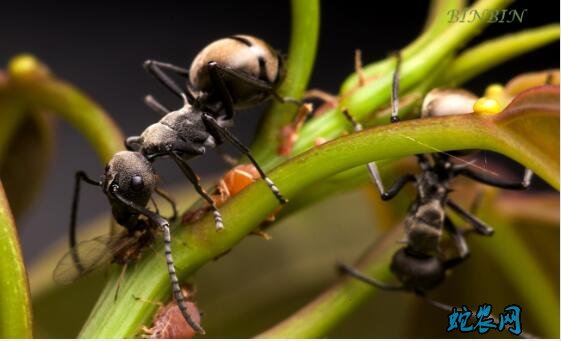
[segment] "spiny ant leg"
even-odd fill
[[[391,122],[394,123],[399,122],[398,109],[399,111],[399,87],[400,75],[401,59],[401,55],[400,51],[395,52],[396,60],[396,65],[392,79],[391,105],[392,109],[391,116]]]
[[[167,115],[170,111],[169,109],[168,109],[164,106],[151,95],[147,95],[144,99],[145,104],[151,109],[157,113],[161,114],[163,116]]]
[[[456,248],[458,252],[458,256],[444,261],[443,264],[446,269],[455,267],[466,260],[469,256],[469,248],[462,232],[458,230],[451,220],[446,216],[444,222],[444,227],[450,234],[454,241]]]
[[[476,232],[482,235],[489,236],[493,234],[494,232],[493,228],[488,225],[472,214],[463,209],[463,208],[448,198],[447,205],[449,207],[473,227]]]
[[[81,262],[78,254],[75,248],[76,244],[76,230],[77,214],[79,203],[79,197],[81,185],[82,181],[91,185],[102,186],[102,181],[96,181],[88,177],[86,173],[82,171],[78,171],[75,175],[75,180],[72,203],[71,210],[70,224],[69,239],[69,244],[72,257],[74,263],[75,263],[77,270],[81,273],[85,270]]]
[[[172,255],[171,244],[171,235],[168,222],[163,218],[157,214],[127,199],[120,195],[115,187],[110,187],[111,194],[129,208],[147,217],[151,222],[162,230],[163,234],[165,255],[168,268],[168,272],[172,286],[173,295],[180,310],[187,323],[196,331],[201,334],[205,333],[204,329],[191,317],[187,309],[187,305],[179,284]]]
[[[369,172],[373,182],[374,182],[380,194],[383,198],[385,193],[386,193],[377,164],[374,162],[370,162],[366,165]],[[348,111],[345,107],[342,112],[343,114],[351,123],[355,132],[361,131],[363,129],[361,124],[357,121],[354,118]]]
[[[220,148],[220,146],[218,146],[214,148],[219,157],[227,164],[232,167],[236,166],[238,162],[238,160],[233,157]]]
[[[414,291],[414,292],[416,296],[422,299],[429,304],[437,308],[447,312],[452,312],[454,307],[427,297],[424,292],[418,291]]]
[[[130,136],[125,139],[124,144],[127,150],[130,151],[139,151],[142,147],[142,138],[139,136]]]
[[[408,182],[413,182],[417,181],[415,175],[411,174],[406,174],[400,178],[390,187],[388,191],[384,192],[381,193],[381,197],[383,201],[389,200],[396,196]]]
[[[249,158],[252,163],[258,171],[261,177],[266,183],[279,202],[284,205],[287,201],[281,194],[277,187],[261,168],[257,162],[253,157],[247,147],[234,136],[225,128],[221,127],[218,123],[215,118],[207,114],[203,114],[203,120],[213,127],[216,130],[227,140],[242,153]]]
[[[173,64],[164,63],[152,60],[148,60],[143,63],[144,68],[162,84],[179,97],[183,99],[185,103],[195,103],[196,99],[190,91],[186,92],[180,89],[176,82],[171,79],[163,70],[167,70],[183,75],[188,74],[188,70],[172,65]]]
[[[172,221],[176,219],[178,214],[177,211],[176,203],[175,202],[168,193],[167,193],[160,188],[158,187],[156,187],[155,192],[169,203],[172,209],[172,216],[168,219]]]
[[[208,62],[208,68],[210,77],[213,83],[217,88],[220,94],[226,115],[225,119],[232,119],[234,115],[234,103],[229,91],[226,86],[225,82],[221,73],[222,68],[220,68],[216,62]]]
[[[263,81],[262,80],[251,77],[244,73],[230,68],[226,68],[214,62],[215,66],[212,66],[217,69],[221,75],[219,76],[223,77],[223,75],[228,75],[246,83],[247,84],[257,89],[270,94],[281,103],[292,103],[298,106],[302,105],[302,101],[293,98],[280,96],[279,94],[275,92],[274,87]]]
[[[198,193],[208,202],[211,207],[213,211],[215,224],[217,230],[220,230],[224,228],[222,217],[214,201],[205,191],[200,184],[198,176],[194,172],[183,158],[174,151],[171,151],[169,154],[172,159],[176,162],[184,174],[193,185]]]
[[[360,272],[354,268],[340,262],[337,266],[339,272],[348,275],[366,283],[383,290],[394,291],[404,291],[408,290],[404,287],[405,286],[386,283],[381,282],[364,274]]]
[[[515,181],[505,180],[482,173],[479,173],[467,168],[459,168],[456,172],[456,174],[465,176],[477,181],[491,186],[505,189],[516,190],[522,190],[526,189],[530,186],[533,175],[533,172],[529,169],[525,169],[524,175],[522,181]]]

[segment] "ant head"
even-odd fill
[[[421,111],[421,117],[431,117],[455,115],[468,114],[473,112],[473,106],[478,99],[475,95],[468,91],[462,89],[444,88],[435,88],[428,93],[424,98]]]
[[[269,94],[242,78],[250,79],[255,83],[264,83],[271,86],[276,85],[281,77],[282,68],[281,59],[277,52],[264,41],[255,37],[247,35],[233,35],[233,36],[215,41],[204,48],[194,59],[189,70],[189,80],[195,91],[207,93],[210,99],[215,99],[219,89],[215,89],[216,85],[211,78],[211,68],[217,68],[221,75],[236,108],[246,108],[257,104],[264,100]]]
[[[151,164],[141,153],[129,151],[123,151],[115,154],[106,166],[105,171],[103,185],[103,189],[105,193],[111,193],[115,192],[124,198],[142,206],[146,205],[157,184],[157,176],[153,170]]]
[[[409,248],[406,247],[399,250],[395,253],[390,266],[391,270],[402,283],[406,287],[423,291],[429,290],[440,284],[445,279],[445,269],[441,260],[435,256],[414,254]]]

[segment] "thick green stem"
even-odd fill
[[[475,76],[482,73],[507,60],[558,40],[560,35],[559,24],[552,24],[541,27],[525,30],[520,32],[511,34],[487,41],[467,50],[459,55],[454,61],[449,69],[443,82],[445,84],[453,86],[466,82]]]
[[[5,193],[2,185],[0,182],[0,260],[0,294],[0,338],[32,338],[32,316],[29,293],[29,288],[26,271],[18,239],[15,225]]]
[[[537,174],[557,188],[559,184],[558,171],[532,147],[512,141],[512,137],[493,126],[491,118],[471,115],[405,121],[397,125],[381,126],[335,140],[293,158],[270,173],[271,177],[289,201],[311,185],[336,174],[374,160],[389,159],[438,150],[486,149],[502,153],[534,170]],[[263,182],[256,182],[234,197],[221,208],[225,226],[224,230],[216,232],[212,217],[208,216],[187,227],[176,226],[173,231],[173,250],[179,277],[184,280],[205,263],[224,253],[238,243],[274,210],[279,205]],[[118,273],[113,274],[82,331],[81,337],[90,338],[106,337],[111,338],[131,337],[137,334],[143,324],[149,323],[150,317],[157,307],[144,301],[135,300],[134,296],[153,301],[163,301],[169,299],[170,289],[161,243],[155,246],[156,253],[147,255],[135,265],[134,269],[126,273],[125,280],[120,283],[120,298],[116,303],[113,296]]]
[[[290,44],[286,64],[286,72],[283,82],[277,91],[280,96],[298,99],[302,97],[311,75],[315,59],[319,34],[320,17],[320,7],[319,0],[292,0],[292,23]],[[257,160],[264,160],[277,153],[280,138],[279,134],[280,128],[291,121],[296,111],[296,106],[292,103],[283,104],[274,99],[265,114],[258,133],[253,144],[252,151]]]

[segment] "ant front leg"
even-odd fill
[[[233,135],[225,128],[221,126],[215,118],[205,113],[202,117],[203,121],[215,131],[221,135],[233,145],[237,149],[243,154],[248,157],[259,173],[261,177],[266,183],[273,194],[276,197],[280,204],[286,204],[287,200],[283,197],[279,190],[272,180],[268,177],[251,154],[249,148],[247,147]]]
[[[400,77],[401,59],[401,55],[400,51],[395,52],[396,60],[396,65],[393,76],[392,81],[391,104],[392,110],[391,115],[391,119],[390,119],[392,123],[396,123],[400,121],[398,114],[399,106],[399,85]]]
[[[156,186],[155,191],[156,193],[169,203],[172,209],[172,216],[168,219],[172,221],[176,219],[178,215],[176,204],[175,202],[168,193]]]
[[[408,182],[412,182],[416,181],[416,177],[412,174],[408,174],[404,176],[399,179],[392,185],[388,191],[385,190],[377,164],[375,162],[371,162],[367,164],[367,168],[371,176],[372,180],[375,184],[381,196],[381,199],[385,201],[392,199]],[[354,118],[348,111],[347,109],[343,109],[342,113],[353,126],[354,131],[357,132],[362,131],[362,125],[357,121]]]
[[[166,261],[174,298],[184,318],[191,327],[200,334],[205,334],[205,332],[201,325],[195,321],[188,311],[186,301],[180,286],[175,267],[172,255],[171,244],[171,235],[168,221],[163,218],[159,215],[123,197],[118,191],[118,187],[111,186],[110,193],[123,204],[132,210],[143,215],[150,220],[150,222],[161,229],[163,233],[164,247]]]

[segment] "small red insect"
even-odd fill
[[[173,300],[166,305],[160,304],[160,307],[154,318],[153,324],[151,328],[142,327],[145,334],[141,335],[145,338],[166,339],[179,339],[192,338],[197,334],[186,321],[181,313],[177,304]],[[192,288],[187,285],[182,287],[182,291],[186,301],[187,308],[189,313],[197,323],[201,323],[201,315],[196,305],[193,301],[191,294]]]

